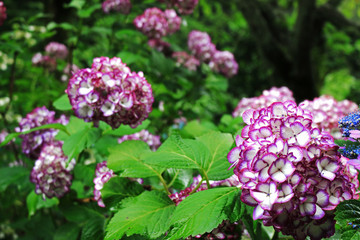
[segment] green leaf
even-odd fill
[[[210,153],[208,149],[204,144],[199,141],[194,140],[190,139],[182,139],[178,133],[179,132],[174,132],[160,147],[156,152],[153,152],[144,156],[146,162],[150,164],[158,165],[162,167],[170,168],[193,169],[207,169],[209,165]]]
[[[150,120],[146,119],[148,120],[143,121],[142,124],[135,128],[131,128],[130,126],[126,125],[122,125],[118,128],[114,130],[112,130],[110,126],[103,132],[104,135],[109,134],[109,135],[120,136],[129,135],[140,131],[147,128],[150,123]]]
[[[19,185],[25,180],[27,182],[30,174],[30,171],[27,169],[23,167],[6,167],[4,168],[0,168],[0,192],[2,192],[11,184],[15,184]]]
[[[2,143],[1,141],[0,147],[4,146],[17,136],[27,134],[36,131],[46,129],[57,129],[64,132],[64,133],[69,134],[66,127],[63,125],[59,123],[53,123],[51,124],[47,124],[34,128],[31,129],[27,131],[19,132],[15,133],[11,133],[5,137],[4,141]]]
[[[228,187],[224,188],[215,188],[195,193],[189,196],[178,205],[170,221],[173,228],[168,235],[168,239],[178,239],[185,238],[189,236],[193,236],[207,232],[211,232],[215,228],[224,220],[229,219],[233,222],[239,219],[241,214],[240,191],[238,188],[232,187]]]
[[[73,223],[67,223],[65,224],[60,226],[56,231],[54,236],[54,240],[76,240],[78,236],[80,231],[80,227],[77,225]]]
[[[59,202],[60,201],[56,198],[47,199],[49,198],[47,198],[44,200],[41,195],[36,194],[34,191],[31,191],[27,197],[26,200],[29,216],[30,217],[35,214],[36,210],[38,210],[42,208],[49,208],[58,204]]]
[[[129,180],[129,179],[116,176],[117,177],[113,177],[106,183],[101,191],[101,195],[104,202],[107,207],[116,205],[122,200],[125,198],[138,196],[140,194],[144,191],[144,189],[141,185],[134,181]]]
[[[70,160],[77,156],[80,152],[89,147],[97,141],[101,134],[101,130],[96,128],[86,128],[72,135],[64,141],[62,148],[64,152],[64,154],[68,156]]]
[[[197,137],[212,131],[217,130],[216,126],[211,123],[205,122],[200,122],[196,120],[192,120],[194,121],[191,121],[185,125],[184,130],[183,130],[186,136],[195,137]]]
[[[150,153],[151,151],[149,147],[145,142],[132,140],[133,141],[126,141],[116,146],[111,149],[109,149],[110,153],[108,160],[108,167],[116,172],[118,171],[122,171],[121,176],[125,177],[146,178],[144,177],[156,176],[160,175],[164,169],[150,165],[145,161],[140,156],[146,153]]]
[[[134,198],[124,200],[122,206],[123,208],[117,212],[111,220],[107,227],[107,232],[105,238],[106,240],[115,239],[120,239],[125,233],[128,237],[134,234],[139,234],[155,238],[165,233],[169,227],[169,220],[175,208],[175,205],[165,193],[154,191],[149,192],[145,192]]]
[[[79,9],[77,10],[81,10],[85,4],[86,2],[86,0],[72,0],[68,5],[68,7],[73,7]]]
[[[66,202],[64,201],[65,202],[60,202],[60,203],[59,207],[61,212],[68,221],[73,222],[78,224],[87,222],[88,220],[92,218],[96,218],[100,217],[103,218],[103,215],[96,211],[78,204]]]
[[[54,101],[53,106],[57,109],[62,111],[71,110],[72,108],[72,106],[71,105],[68,97],[67,94],[62,95],[61,97]]]
[[[99,9],[101,9],[101,4],[95,4],[90,7],[86,9],[80,9],[78,12],[78,16],[81,18],[87,18],[91,16],[93,12]]]
[[[341,237],[341,239],[350,240],[360,239],[360,232],[355,228],[354,230],[353,226],[360,226],[360,204],[359,200],[347,200],[342,202],[336,207],[335,218],[336,222],[337,220],[337,225],[340,225]]]
[[[104,237],[104,228],[105,220],[104,218],[96,217],[95,218],[91,218],[87,221],[82,230],[81,235],[81,240],[86,240],[90,239],[95,240],[102,240]]]
[[[202,136],[195,138],[204,144],[209,149],[210,153],[210,159],[208,167],[205,170],[206,175],[208,176],[209,180],[222,180],[228,178],[233,175],[233,171],[229,171],[228,169],[231,165],[228,161],[227,156],[228,152],[234,141],[231,134],[225,133],[215,132],[211,132]]]

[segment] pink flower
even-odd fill
[[[0,26],[4,24],[3,23],[6,19],[7,18],[6,7],[4,5],[3,1],[0,1]]]
[[[119,12],[123,14],[129,14],[132,6],[130,0],[107,0],[102,3],[103,12],[108,13],[111,11],[114,11]]]
[[[133,72],[122,62],[120,58],[115,57],[111,59],[103,57],[93,59],[92,68],[81,69],[75,73],[69,81],[68,87],[66,91],[68,95],[76,116],[87,121],[93,121],[96,125],[100,121],[104,121],[114,128],[118,128],[122,124],[129,125],[134,128],[147,118],[152,109],[153,98],[151,86],[146,80],[142,72],[137,73]]]
[[[67,47],[63,44],[56,42],[51,42],[45,47],[45,51],[48,55],[53,57],[57,59],[64,59],[67,57],[68,53]]]
[[[299,107],[292,100],[283,102],[275,102],[267,107],[256,109],[249,109],[242,113],[246,125],[242,131],[241,136],[236,137],[236,146],[228,153],[228,159],[234,168],[234,172],[237,176],[243,189],[241,199],[244,203],[255,207],[253,214],[254,219],[261,219],[266,226],[273,226],[276,230],[288,235],[292,235],[295,239],[304,239],[309,235],[313,240],[331,236],[334,232],[333,210],[341,201],[351,199],[358,199],[356,192],[359,185],[355,168],[346,161],[337,151],[339,147],[334,144],[334,139],[326,132],[322,132],[312,125],[312,116],[310,112]]]
[[[199,60],[185,52],[174,52],[172,55],[172,57],[176,59],[176,65],[179,66],[183,66],[189,70],[194,71],[196,71],[197,68],[200,64]]]
[[[156,151],[158,147],[159,148],[161,144],[160,140],[160,136],[157,136],[152,134],[147,130],[144,129],[137,133],[132,134],[130,135],[126,135],[118,139],[118,142],[119,144],[125,141],[130,140],[139,140],[143,141],[148,144],[151,149],[151,150]]]
[[[238,70],[238,65],[234,58],[233,54],[231,52],[227,51],[216,51],[213,56],[209,64],[210,68],[211,68],[217,72],[220,72],[229,78],[237,74]]]
[[[201,61],[205,62],[209,62],[212,58],[216,51],[216,47],[215,46],[211,41],[211,39],[209,35],[205,32],[197,31],[198,30],[194,30],[189,33],[188,38],[188,47],[191,52],[195,57]]]
[[[95,183],[93,194],[94,194],[94,198],[97,202],[100,207],[105,207],[105,205],[101,197],[101,190],[106,182],[107,182],[115,175],[112,170],[107,167],[107,162],[105,161],[102,162],[97,164],[95,172],[95,177],[93,180],[94,185]]]

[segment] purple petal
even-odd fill
[[[320,219],[324,217],[325,215],[325,213],[323,209],[317,205],[315,203],[316,209],[316,210],[313,216],[311,216],[311,218],[316,219]]]
[[[329,203],[329,194],[324,190],[320,190],[316,193],[317,201],[317,205],[321,206],[319,207],[324,207],[328,205]]]
[[[248,125],[252,124],[253,114],[255,110],[251,109],[246,110],[242,115],[243,119],[243,121]]]
[[[256,206],[253,212],[253,219],[256,220],[262,217],[264,212],[264,208],[263,210],[259,204],[257,207]]]

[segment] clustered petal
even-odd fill
[[[107,0],[102,3],[102,8],[105,13],[109,13],[110,11],[114,11],[119,12],[123,14],[129,14],[132,6],[130,0]]]
[[[152,109],[153,98],[151,86],[146,80],[142,72],[131,72],[129,68],[122,62],[120,58],[115,57],[111,59],[107,57],[94,58],[91,68],[82,69],[75,73],[69,81],[68,87],[66,91],[69,97],[71,104],[76,116],[87,121],[93,121],[96,125],[100,120],[109,124],[113,128],[117,128],[122,124],[130,125],[130,127],[134,128],[147,118]]]
[[[50,42],[45,48],[45,52],[50,56],[54,57],[56,59],[64,59],[66,58],[68,54],[68,50],[66,46],[63,44],[56,42]]]
[[[139,140],[143,141],[148,144],[152,151],[156,151],[160,146],[161,144],[160,140],[160,136],[155,135],[151,134],[148,130],[145,129],[138,132],[130,135],[126,135],[118,139],[118,142],[119,144],[125,141],[130,140]]]
[[[209,64],[210,68],[217,72],[220,72],[229,78],[237,74],[238,70],[238,65],[232,53],[228,51],[216,51],[213,56]]]
[[[56,59],[52,57],[47,55],[43,55],[42,53],[37,53],[33,56],[32,60],[32,64],[35,66],[43,67],[44,68],[50,70],[48,71],[52,71],[56,70],[57,64]]]
[[[172,55],[172,57],[176,59],[176,64],[178,67],[183,66],[189,70],[194,71],[196,71],[197,67],[200,65],[200,61],[193,56],[183,51],[181,52],[174,52]]]
[[[80,70],[80,69],[77,65],[73,64],[67,64],[63,70],[63,73],[61,77],[61,81],[66,82],[69,78],[69,76],[71,76],[75,74],[76,72]]]
[[[274,102],[278,102],[277,101],[281,102],[289,100],[295,101],[292,91],[286,87],[282,87],[278,88],[276,87],[272,87],[272,88],[268,90],[264,90],[260,96],[251,98],[242,98],[239,102],[232,115],[235,117],[240,116],[245,112],[245,110],[252,108],[252,109],[263,108],[268,106]]]
[[[58,141],[54,141],[43,146],[39,158],[35,161],[35,165],[32,170],[30,178],[31,178],[31,182],[35,183],[36,187],[35,192],[38,194],[42,194],[45,200],[45,196],[49,198],[56,197],[60,198],[61,197],[70,190],[72,176],[70,172],[73,170],[75,163],[75,159],[72,159],[67,165],[68,158],[64,154],[62,150],[62,143]]]
[[[164,12],[158,8],[154,7],[153,8],[149,8],[145,10],[143,14],[138,16],[134,19],[134,23],[135,27],[150,39],[159,39],[165,36],[173,33],[180,29],[181,19],[172,8],[164,11]]]
[[[184,15],[188,15],[193,13],[193,11],[197,5],[199,0],[158,0],[161,2],[166,2],[168,6],[172,8],[175,7],[178,9],[179,13]]]
[[[261,219],[266,226],[271,226],[286,235],[291,235],[296,239],[305,239],[307,235],[312,239],[320,239],[334,234],[334,209],[342,201],[350,199],[359,199],[356,190],[359,186],[356,169],[348,163],[348,159],[342,157],[338,151],[339,147],[334,143],[334,139],[328,132],[322,131],[312,125],[313,121],[311,111],[300,108],[292,100],[283,102],[275,102],[267,107],[256,109],[247,109],[242,116],[246,124],[241,133],[236,139],[236,146],[228,153],[228,160],[232,165],[242,187],[241,201],[255,208],[253,214],[253,219]]]
[[[46,145],[54,141],[54,138],[58,132],[58,130],[52,129],[44,129],[29,133],[24,135],[20,135],[20,138],[22,138],[22,151],[32,159],[38,159],[41,149]],[[37,127],[47,124],[56,123],[60,123],[64,125],[68,124],[68,120],[65,115],[61,115],[59,119],[55,118],[55,111],[49,111],[45,106],[36,108],[24,118],[19,122],[19,127],[15,128],[15,132],[23,132],[31,129]]]
[[[358,108],[357,104],[353,102],[348,100],[344,100],[339,102],[337,101],[331,96],[324,95],[314,99],[313,101],[306,100],[299,104],[301,108],[309,110],[313,115],[313,124],[318,128],[322,130],[330,132],[335,139],[340,139],[342,136],[339,130],[338,125],[338,120],[343,117],[352,112],[356,111]]]
[[[0,1],[0,26],[3,25],[3,24],[7,17],[6,8],[4,5],[3,1]]]
[[[95,172],[95,177],[93,181],[94,185],[95,183],[93,194],[94,192],[94,198],[97,202],[100,207],[105,207],[105,205],[101,197],[101,190],[106,182],[107,182],[115,175],[112,170],[107,167],[107,162],[105,161],[102,162],[97,164]]]

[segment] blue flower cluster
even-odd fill
[[[343,137],[349,137],[350,135],[350,130],[360,130],[360,111],[358,111],[356,112],[350,113],[350,114],[340,119],[338,123],[339,123],[339,128],[342,129],[343,135]]]
[[[350,159],[355,159],[359,156],[360,152],[360,145],[358,144],[352,144],[348,145],[346,144],[343,149],[340,149],[340,153],[345,157],[349,158]]]

